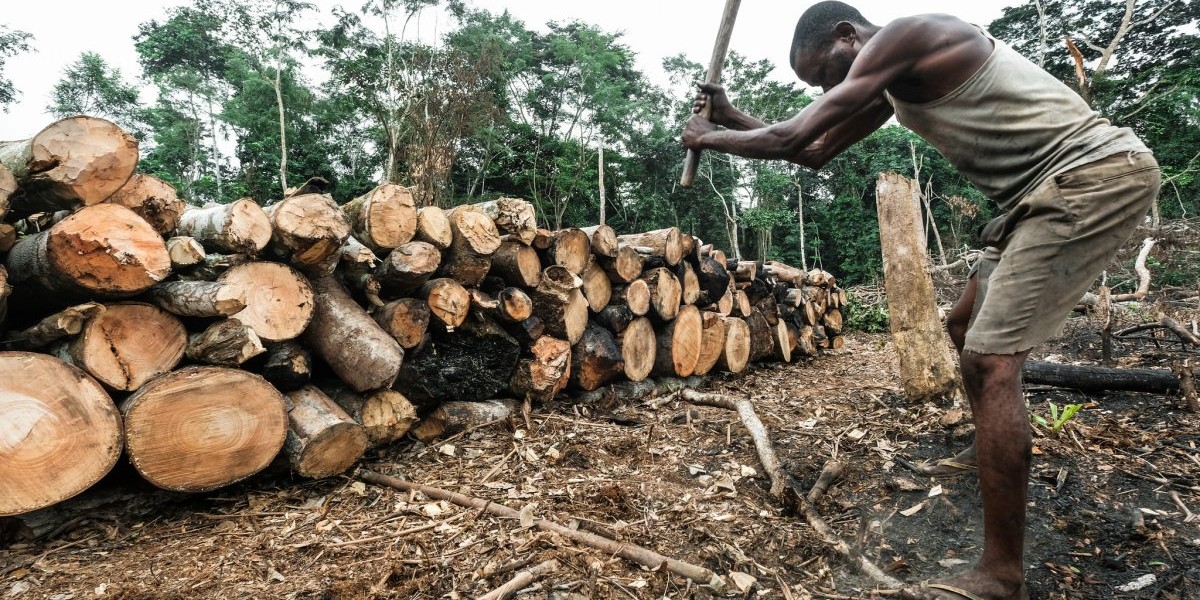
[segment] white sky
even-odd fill
[[[8,59],[4,73],[21,93],[17,103],[0,113],[0,140],[29,138],[53,119],[44,110],[49,101],[50,91],[66,67],[85,51],[94,51],[121,70],[127,81],[134,81],[140,70],[132,39],[140,22],[163,18],[167,7],[191,3],[185,0],[124,0],[114,3],[85,0],[60,0],[50,9],[37,3],[17,2],[3,10],[6,25],[33,34],[32,52]],[[638,54],[639,68],[656,82],[665,84],[660,66],[662,58],[681,53],[702,64],[707,64],[724,4],[722,0],[614,0],[586,2],[578,0],[473,0],[476,5],[496,13],[506,8],[533,29],[542,29],[546,22],[578,20],[596,24],[606,31],[623,32],[623,42]],[[766,58],[779,64],[776,76],[791,81],[790,69],[784,62],[796,20],[809,3],[772,0],[745,0],[741,4],[730,48],[754,60]],[[983,26],[1000,16],[1003,7],[1018,4],[1022,0],[914,0],[903,3],[892,0],[849,0],[870,20],[879,24],[910,14],[946,12]],[[314,0],[324,16],[335,4],[357,9],[362,0]],[[424,21],[422,34],[431,34],[440,25]]]

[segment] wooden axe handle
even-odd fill
[[[710,61],[705,83],[719,83],[733,28],[741,0],[726,0],[725,6]],[[691,187],[694,181],[701,153],[688,148],[685,167],[679,184],[684,187]],[[700,116],[706,119],[710,117],[711,107],[710,103],[701,111]]]

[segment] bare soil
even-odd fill
[[[86,598],[161,599],[242,598],[341,599],[474,597],[500,585],[522,568],[556,557],[561,566],[521,598],[872,598],[889,596],[832,552],[801,517],[787,514],[772,500],[752,443],[735,413],[662,399],[581,406],[563,400],[535,408],[528,422],[519,418],[427,445],[408,441],[371,452],[361,467],[478,497],[726,573],[744,573],[756,583],[720,593],[482,512],[366,484],[349,475],[315,482],[294,478],[281,464],[237,486],[202,495],[173,494],[151,488],[124,465],[93,489],[59,506],[0,523],[0,599],[82,600]],[[914,582],[966,568],[979,552],[982,535],[978,485],[974,475],[936,481],[905,469],[900,458],[916,462],[950,455],[971,440],[970,415],[960,406],[910,403],[900,392],[888,335],[851,334],[844,350],[791,365],[768,365],[738,377],[712,377],[706,390],[752,397],[786,468],[806,490],[832,456],[848,462],[848,472],[816,508],[844,540],[895,577]],[[1186,411],[1179,398],[1131,393],[1086,396],[1069,390],[1025,387],[1031,413],[1048,419],[1050,403],[1084,406],[1058,433],[1034,424],[1036,450],[1030,487],[1027,570],[1033,599],[1200,598],[1200,516],[1187,521],[1184,508],[1200,514],[1200,416]],[[1076,317],[1067,333],[1039,352],[1037,358],[1095,363],[1101,346],[1094,318]],[[1117,342],[1113,355],[1121,366],[1161,367],[1183,349],[1162,336]],[[1199,311],[1175,308],[1181,321],[1190,322]],[[1121,317],[1127,321],[1156,320],[1144,312]],[[1138,579],[1148,583],[1136,591],[1117,591]]]

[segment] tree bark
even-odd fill
[[[1169,370],[1149,369],[1120,369],[1095,366],[1061,364],[1038,361],[1027,361],[1022,370],[1023,381],[1027,384],[1049,385],[1089,392],[1116,391],[1132,391],[1165,394],[1179,389],[1179,381],[1176,375]]]
[[[267,354],[261,373],[264,378],[282,392],[290,392],[301,388],[311,380],[313,359],[309,350],[292,341],[286,341],[269,345]]]
[[[703,311],[701,315],[702,319],[701,329],[700,352],[693,374],[700,376],[708,374],[717,364],[725,348],[726,326],[722,316],[713,312]]]
[[[310,282],[293,269],[285,265],[271,262],[249,262],[229,268],[217,281],[232,290],[242,290],[246,308],[230,316],[251,327],[262,340],[274,342],[289,340],[299,336],[310,324],[315,308],[314,293]]]
[[[541,263],[536,250],[526,244],[516,241],[504,241],[492,257],[491,266],[491,274],[500,276],[509,285],[528,288],[535,288],[540,281],[542,268]]]
[[[375,278],[379,283],[382,295],[387,298],[394,298],[410,294],[424,285],[437,270],[442,260],[442,256],[434,246],[426,242],[412,241],[403,244],[392,250],[375,269]]]
[[[735,374],[744,371],[749,362],[751,347],[751,337],[749,327],[745,320],[735,317],[724,317],[723,321],[725,332],[725,338],[722,352],[716,366],[718,370]]]
[[[532,243],[537,234],[537,224],[534,206],[528,201],[516,198],[501,198],[473,205],[492,219],[497,229],[511,239],[527,246]]]
[[[335,278],[327,277],[312,281],[315,294],[315,309],[311,323],[303,335],[304,342],[318,354],[349,387],[359,392],[388,387],[394,382],[405,354],[395,339],[377,325],[375,321],[353,299]]]
[[[921,220],[917,183],[894,173],[882,173],[877,182],[878,209],[883,249],[884,266],[890,325],[899,359],[901,382],[907,396],[913,401],[954,392],[957,388],[957,369],[951,357],[936,310],[937,304],[929,269],[928,253]],[[814,278],[810,272],[809,282],[815,285],[835,285],[828,277]]]
[[[572,354],[570,383],[573,387],[585,390],[594,390],[625,372],[622,352],[612,333],[607,329],[591,321],[587,327],[580,341],[574,345]]]
[[[128,209],[118,205],[100,204],[83,208],[55,224],[48,230],[26,237],[16,244],[7,257],[7,265],[12,283],[22,292],[40,293],[39,302],[70,302],[75,299],[82,300],[126,298],[141,293],[170,275],[171,263],[162,237],[142,219]]]
[[[187,333],[182,323],[170,313],[151,305],[131,302],[106,305],[105,310],[88,321],[78,336],[55,349],[55,354],[81,368],[112,389],[123,391],[137,390],[151,379],[172,370],[182,358],[187,345]]]
[[[449,436],[494,422],[505,420],[519,411],[519,402],[511,399],[496,399],[481,401],[446,401],[414,427],[411,432],[413,437],[425,443],[430,443],[437,439]]]
[[[415,239],[431,244],[437,248],[443,250],[449,247],[453,240],[453,233],[451,229],[449,220],[441,208],[434,206],[425,206],[418,209]]]
[[[0,444],[5,457],[0,463],[0,516],[18,515],[52,505],[74,496],[96,483],[115,465],[122,452],[121,417],[109,396],[97,382],[78,369],[48,355],[23,352],[0,352],[0,414],[4,415],[0,430]]]
[[[682,294],[682,288],[676,276],[667,267],[660,267],[646,272],[641,279],[647,283],[650,295],[651,305],[655,314],[664,321],[669,321],[675,318],[680,309]]]
[[[134,172],[139,157],[137,141],[118,126],[106,120],[88,116],[75,116],[54,122],[26,141],[0,142],[0,163],[6,167],[20,184],[8,200],[15,211],[25,214],[74,208],[79,205],[88,206],[102,202],[123,186]]]
[[[264,208],[272,224],[271,251],[275,257],[312,276],[321,277],[329,274],[328,259],[338,253],[351,233],[351,226],[346,216],[330,196],[321,194],[303,194],[289,197]]]
[[[175,315],[193,317],[226,317],[240,312],[246,308],[245,289],[239,286],[230,286],[223,283],[203,281],[176,281],[156,284],[149,292],[150,299],[161,308]]]
[[[189,339],[185,354],[191,360],[199,363],[220,366],[236,367],[266,351],[261,341],[252,328],[239,321],[232,319],[223,319],[212,324],[200,333],[192,334]]]
[[[434,322],[442,324],[447,330],[452,332],[466,320],[470,307],[470,296],[466,289],[460,284],[452,279],[441,278],[428,281],[418,290],[416,297],[425,300],[429,306]]]
[[[618,256],[619,243],[615,232],[612,227],[603,224],[594,226],[582,228],[582,231],[588,236],[592,253],[599,257],[603,257],[615,260]]]
[[[248,198],[243,198],[229,204],[215,204],[200,208],[187,207],[180,216],[175,235],[193,237],[207,248],[224,252],[254,256],[263,250],[271,240],[272,230],[272,222],[262,208],[254,201]]]
[[[210,491],[247,478],[269,465],[283,445],[287,429],[287,418],[283,396],[261,377],[241,370],[218,367],[186,367],[150,381],[122,403],[127,454],[132,465],[149,482],[164,489],[187,492]]]
[[[548,336],[540,336],[529,347],[529,357],[520,359],[508,386],[508,390],[518,398],[544,401],[552,398],[567,385],[572,369],[572,346],[564,340]]]
[[[585,233],[577,228],[568,228],[554,232],[553,241],[547,252],[544,264],[549,265],[561,265],[576,275],[582,275],[588,265],[591,254],[590,241]]]
[[[417,298],[402,298],[386,304],[375,311],[373,315],[375,320],[383,330],[393,337],[403,349],[407,350],[415,347],[420,344],[426,333],[431,319],[431,311],[428,304],[424,300]]]
[[[97,303],[87,303],[74,306],[44,318],[34,326],[7,336],[0,345],[5,349],[16,350],[40,350],[62,339],[79,334],[89,320],[105,311],[104,305]],[[3,322],[3,303],[7,286],[4,282],[4,270],[0,266],[0,323]]]
[[[394,387],[419,406],[428,406],[450,399],[477,401],[490,398],[508,385],[520,356],[520,344],[492,320],[480,315],[472,315],[454,332],[433,331],[427,340],[412,351],[402,366]]]
[[[368,446],[367,432],[329,397],[314,386],[309,385],[287,394],[288,414],[288,428],[284,449],[295,472],[304,477],[318,479],[337,475],[349,469],[365,452]]]
[[[632,246],[621,245],[616,252],[615,256],[611,258],[600,256],[598,261],[613,283],[629,283],[637,280],[643,271],[645,259]]]
[[[582,290],[592,312],[599,312],[610,303],[612,292],[612,285],[605,272],[593,255],[589,260],[588,265],[581,276],[582,280]]]
[[[392,183],[385,183],[341,206],[349,222],[353,235],[367,247],[381,255],[411,241],[416,234],[418,217],[412,193],[406,188]]]
[[[620,243],[643,249],[651,255],[663,257],[668,266],[676,266],[684,255],[684,244],[680,230],[676,227],[636,234],[622,235],[617,237]]]
[[[363,394],[344,389],[332,395],[332,399],[357,423],[361,425],[367,437],[369,446],[377,446],[392,443],[401,440],[418,420],[416,410],[412,403],[400,393],[392,390],[379,390]]]
[[[108,203],[119,204],[130,209],[147,221],[156,231],[165,236],[175,231],[180,217],[186,206],[185,202],[180,198],[174,186],[154,176],[136,172],[124,185],[104,201]]]
[[[693,374],[699,359],[702,334],[702,318],[699,310],[694,306],[688,305],[679,309],[678,315],[658,332],[658,341],[653,374],[659,376],[687,377]]]

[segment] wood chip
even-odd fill
[[[899,512],[902,516],[910,517],[921,511],[925,506],[925,502],[921,502],[907,509]]]

